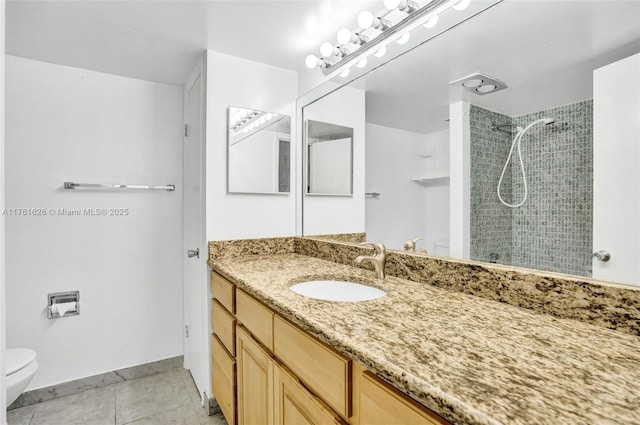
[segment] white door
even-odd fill
[[[605,250],[611,255],[607,262],[593,258],[593,277],[598,279],[640,285],[640,169],[637,165],[640,161],[640,54],[637,54],[594,71],[594,223],[593,242],[594,254]]]
[[[184,342],[184,367],[190,370],[201,395],[205,392],[210,398],[209,346],[207,265],[206,266],[207,252],[205,229],[205,175],[204,110],[205,92],[203,59],[201,59],[185,84],[184,93],[184,109],[185,127],[183,157],[183,260],[184,294],[184,321],[185,325]]]

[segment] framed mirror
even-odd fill
[[[228,168],[227,193],[287,194],[290,190],[291,162],[291,130],[290,117],[276,113],[231,106],[228,109]]]
[[[307,194],[318,195],[352,195],[353,191],[353,128],[311,120],[307,120],[305,141],[306,145],[307,185]]]
[[[629,257],[636,265],[640,250],[632,229],[640,228],[640,216],[611,220],[621,212],[638,210],[640,181],[627,171],[637,169],[637,163],[622,165],[620,151],[637,161],[637,136],[622,136],[622,129],[638,128],[639,113],[616,96],[633,90],[640,74],[632,72],[615,77],[604,77],[623,62],[640,59],[640,1],[573,0],[550,2],[505,0],[415,48],[303,107],[303,113],[321,101],[326,109],[341,108],[344,91],[359,91],[366,99],[362,116],[364,141],[355,143],[353,162],[365,161],[362,174],[355,173],[354,180],[364,179],[364,187],[354,191],[354,197],[374,193],[380,196],[365,198],[362,223],[351,222],[344,232],[366,231],[368,240],[381,241],[390,248],[401,250],[405,240],[421,237],[417,247],[433,254],[600,279],[627,284],[640,284],[640,274],[633,275],[607,274]],[[524,180],[514,140],[521,130],[536,122],[519,140],[527,179],[527,200],[517,208],[502,204],[498,196],[498,184],[502,179],[501,196],[508,204],[517,205],[525,196]],[[308,203],[303,206],[303,216],[316,216],[321,205]],[[335,223],[326,221],[327,229],[316,227],[311,234],[335,233]],[[609,250],[611,261],[603,262],[592,254]],[[504,82],[505,89],[490,88],[490,81]],[[612,107],[597,108],[599,100],[606,98]],[[624,223],[625,230],[608,227],[611,222]],[[602,137],[607,126],[617,133]],[[615,246],[614,235],[620,236],[621,245]],[[616,121],[615,117],[627,117],[626,122]]]

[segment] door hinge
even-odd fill
[[[185,327],[185,332],[186,338],[189,338],[189,327],[187,324]]]
[[[189,137],[190,136],[189,125],[185,123],[184,126],[184,135],[185,137]]]

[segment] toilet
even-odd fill
[[[6,349],[6,372],[7,394],[7,406],[9,406],[19,397],[29,384],[38,369],[38,363],[36,359],[36,352],[30,349],[22,348]]]

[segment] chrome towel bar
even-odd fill
[[[114,184],[94,184],[86,183],[64,182],[64,188],[67,189],[86,188],[125,189],[135,189],[156,190],[160,190],[175,191],[175,185],[136,185]]]

